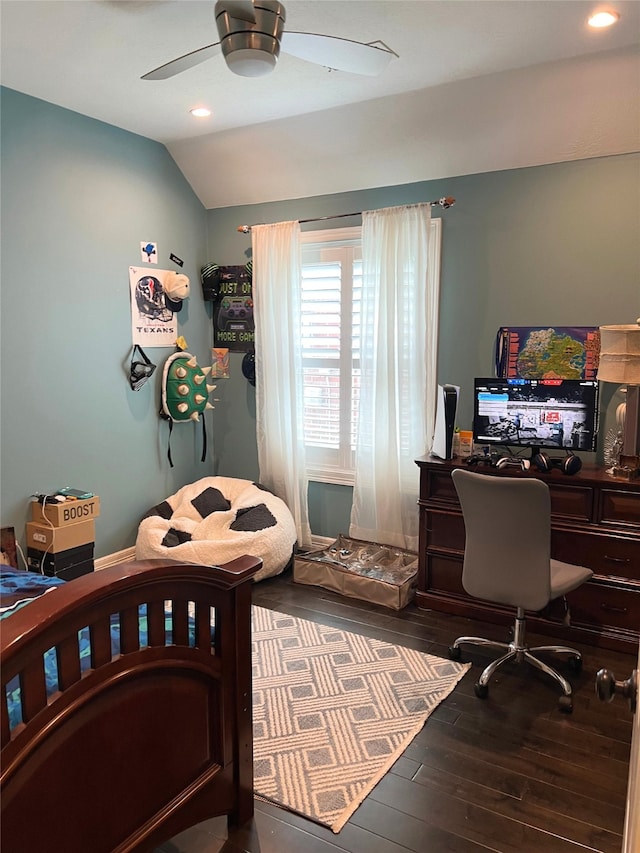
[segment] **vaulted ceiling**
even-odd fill
[[[273,73],[259,79],[234,76],[220,55],[165,81],[141,80],[142,75],[171,59],[217,41],[213,0],[1,0],[1,84],[166,144],[205,206],[215,207],[360,187],[362,180],[384,185],[379,173],[344,186],[328,178],[311,183],[309,163],[331,147],[331,137],[366,163],[373,157],[384,157],[390,121],[396,134],[412,133],[412,114],[426,108],[442,121],[443,103],[454,104],[458,92],[464,92],[460,108],[494,83],[504,92],[506,79],[524,80],[525,69],[553,68],[555,63],[579,64],[589,59],[637,51],[640,31],[640,2],[619,0],[606,5],[620,13],[620,23],[605,31],[590,31],[585,19],[600,4],[586,0],[289,0],[286,4],[286,30],[317,33],[363,42],[381,40],[399,55],[380,76],[370,77],[335,71],[282,53]],[[239,195],[222,179],[232,166],[236,154],[235,169],[243,169],[245,187]],[[210,108],[211,117],[196,120],[188,110],[201,104]],[[268,182],[275,169],[279,172],[277,190]],[[390,169],[390,184],[405,178]]]

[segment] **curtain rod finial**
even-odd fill
[[[237,227],[237,232],[246,234],[250,232],[251,230],[251,226],[247,225],[241,225]]]
[[[451,197],[444,197],[440,198],[437,204],[445,209],[452,207],[455,203],[455,198]]]

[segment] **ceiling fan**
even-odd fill
[[[338,37],[309,33],[284,31],[285,7],[277,0],[218,0],[215,5],[215,17],[220,41],[183,55],[143,75],[142,80],[163,80],[174,76],[222,53],[229,69],[240,76],[257,77],[270,73],[275,67],[280,51],[301,59],[336,70],[371,76],[378,76],[397,54],[381,41],[363,43]]]

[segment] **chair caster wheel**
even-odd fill
[[[488,695],[488,687],[477,682],[474,686],[474,690],[477,697],[481,699],[486,699]]]
[[[568,663],[573,672],[578,676],[582,671],[582,666],[583,662],[581,657],[577,656],[573,656],[569,658]]]
[[[572,713],[573,707],[572,697],[564,695],[559,698],[558,702],[559,710],[562,712],[567,714]]]
[[[461,651],[460,647],[450,646],[448,649],[449,658],[455,661],[459,661],[461,657]]]

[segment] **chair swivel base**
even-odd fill
[[[563,692],[558,701],[559,709],[565,713],[571,713],[573,708],[571,685],[561,674],[535,656],[536,652],[564,654],[569,656],[569,664],[575,673],[580,673],[582,666],[582,656],[577,650],[569,647],[552,645],[529,648],[524,643],[524,619],[518,616],[515,623],[514,640],[510,643],[503,643],[478,637],[459,637],[449,649],[449,657],[453,660],[459,660],[461,656],[461,645],[466,644],[494,648],[504,652],[502,656],[493,661],[484,669],[474,687],[476,695],[483,699],[487,697],[489,680],[496,670],[507,661],[526,662],[550,676],[559,684]]]

